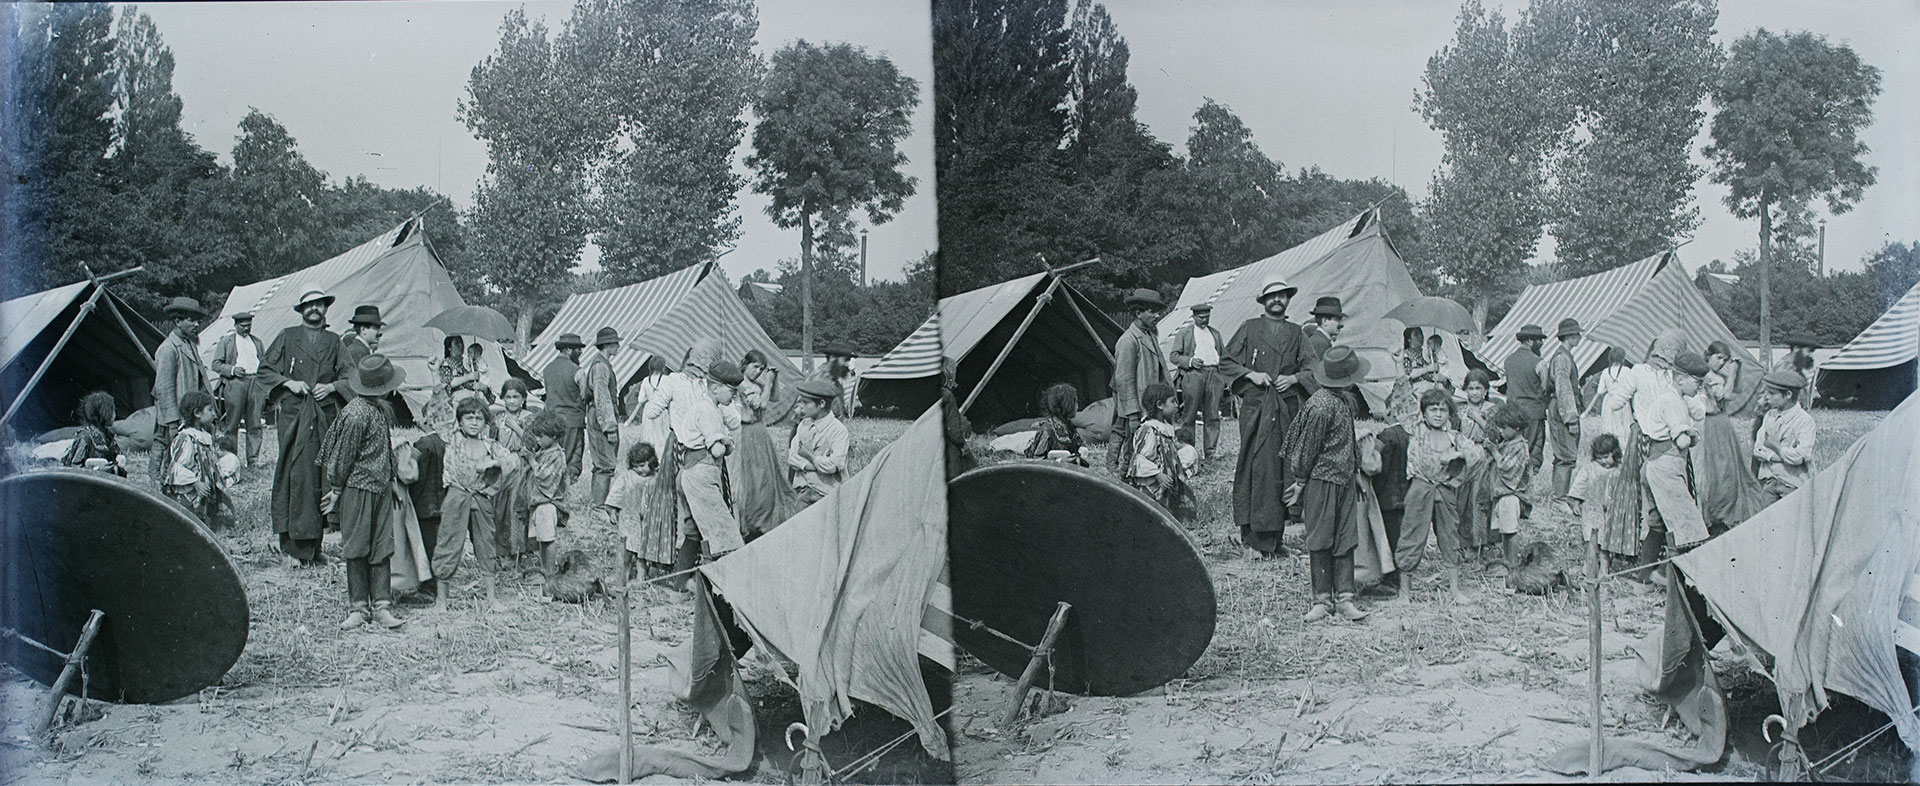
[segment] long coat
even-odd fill
[[[1143,410],[1140,397],[1146,387],[1156,382],[1172,385],[1167,363],[1156,340],[1135,321],[1121,336],[1115,348],[1115,365],[1112,381],[1116,417],[1124,417],[1141,414]]]
[[[1289,321],[1261,316],[1246,321],[1236,331],[1223,353],[1221,369],[1232,391],[1243,399],[1240,414],[1241,451],[1237,459],[1232,497],[1234,518],[1246,545],[1267,554],[1280,552],[1280,537],[1288,518],[1282,492],[1290,476],[1281,457],[1281,445],[1302,402],[1319,387],[1310,374],[1302,373],[1312,361],[1302,329]],[[1296,385],[1283,392],[1253,385],[1245,377],[1255,371],[1272,376],[1297,375]]]
[[[158,422],[164,424],[179,423],[182,419],[179,410],[179,398],[193,390],[210,391],[206,379],[206,368],[201,361],[197,343],[183,338],[179,332],[169,333],[154,355],[155,378],[152,390],[157,409]]]

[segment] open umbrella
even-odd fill
[[[1407,326],[1432,327],[1458,334],[1472,334],[1478,331],[1469,311],[1462,305],[1448,298],[1435,296],[1426,296],[1407,301],[1388,312],[1384,318],[1400,321]]]
[[[515,337],[513,326],[508,319],[494,309],[477,305],[463,305],[446,310],[428,320],[424,326],[438,329],[449,335],[458,335],[503,342],[513,341]]]

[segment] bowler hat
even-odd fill
[[[1796,333],[1787,337],[1784,341],[1786,346],[1795,347],[1818,348],[1819,344],[1817,340],[1809,334],[1805,333]]]
[[[1298,287],[1293,286],[1280,279],[1276,278],[1266,283],[1256,300],[1263,302],[1271,296],[1279,294],[1284,294],[1290,297],[1298,292]]]
[[[554,342],[553,346],[557,349],[582,348],[586,345],[577,334],[569,332],[561,334]]]
[[[1336,296],[1324,296],[1317,299],[1316,304],[1310,312],[1311,316],[1320,316],[1342,318],[1346,316],[1342,309],[1342,304],[1340,298]]]
[[[316,301],[322,301],[324,305],[330,307],[337,299],[333,296],[329,295],[318,289],[313,289],[305,292],[296,303],[295,310],[298,311],[302,309],[307,305]]]
[[[1529,324],[1522,327],[1515,336],[1517,341],[1543,340],[1548,338],[1544,331],[1539,325]]]
[[[797,391],[802,395],[822,401],[831,401],[839,397],[841,391],[839,385],[828,380],[817,378],[804,380],[796,386]]]
[[[744,376],[738,365],[728,360],[720,360],[715,362],[707,369],[708,377],[725,385],[734,386],[741,384],[744,380]]]
[[[183,314],[190,314],[204,318],[207,314],[195,299],[186,297],[176,297],[167,303],[164,310],[167,315]]]
[[[1142,288],[1133,290],[1125,298],[1125,305],[1131,308],[1136,307],[1150,307],[1163,310],[1165,305],[1163,297],[1156,291]]]
[[[1673,365],[1675,369],[1693,377],[1703,377],[1711,370],[1703,357],[1697,353],[1690,351],[1684,351],[1674,358]]]
[[[381,354],[371,354],[364,358],[354,367],[348,386],[357,394],[364,396],[382,396],[395,390],[403,383],[405,376],[404,369],[394,366],[388,358]]]
[[[1558,325],[1555,336],[1559,339],[1563,339],[1571,335],[1575,336],[1582,335],[1583,331],[1577,319],[1569,317],[1562,320]]]
[[[1796,371],[1785,369],[1771,372],[1765,375],[1762,381],[1769,387],[1792,391],[1796,391],[1805,387],[1807,383],[1806,379]]]
[[[596,334],[594,345],[596,348],[606,346],[611,344],[616,345],[622,343],[622,339],[618,331],[612,327],[602,327]]]
[[[1348,346],[1336,346],[1327,350],[1319,362],[1312,367],[1313,374],[1322,386],[1336,388],[1350,387],[1365,378],[1370,366],[1369,362]]]
[[[382,326],[384,323],[378,307],[373,305],[359,305],[349,320],[349,324],[360,325]]]

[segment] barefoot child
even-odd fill
[[[1464,556],[1459,527],[1460,486],[1471,442],[1452,427],[1454,415],[1451,396],[1438,386],[1422,392],[1419,400],[1421,419],[1409,436],[1407,452],[1407,471],[1409,482],[1395,561],[1403,577],[1420,564],[1430,535],[1435,538],[1444,562],[1457,564]]]
[[[1492,377],[1486,370],[1472,369],[1466,376],[1462,389],[1464,401],[1459,407],[1461,433],[1479,449],[1479,460],[1468,462],[1466,477],[1461,493],[1461,515],[1466,544],[1474,550],[1477,557],[1485,559],[1485,549],[1496,541],[1490,529],[1492,501],[1491,460],[1497,444],[1491,420],[1499,404],[1490,397]]]
[[[104,391],[95,391],[82,397],[76,414],[79,424],[74,438],[62,462],[65,466],[86,467],[89,459],[100,459],[106,462],[105,470],[124,477],[127,471],[120,464],[120,454],[112,429],[116,408],[112,396]]]
[[[1504,563],[1511,568],[1515,563],[1514,536],[1519,533],[1521,520],[1525,513],[1525,497],[1528,490],[1528,475],[1529,445],[1526,431],[1531,420],[1520,406],[1510,402],[1500,406],[1491,420],[1497,440],[1490,479],[1493,502],[1490,530],[1500,539]]]
[[[163,493],[189,508],[210,528],[215,525],[215,515],[218,511],[217,476],[218,454],[211,432],[216,412],[214,398],[204,391],[194,390],[182,396],[179,403],[183,426],[175,435],[167,450],[166,463],[167,469],[162,486]]]
[[[1611,434],[1603,433],[1593,439],[1590,448],[1591,461],[1578,466],[1567,495],[1580,506],[1581,533],[1588,543],[1599,537],[1608,517],[1608,507],[1613,495],[1612,486],[1619,473],[1622,451],[1619,441]],[[1589,565],[1589,573],[1603,568],[1598,565]],[[1604,570],[1611,572],[1615,567],[1609,564]]]
[[[542,575],[549,581],[553,578],[552,546],[556,538],[557,526],[566,513],[559,507],[566,491],[565,482],[567,457],[565,448],[560,444],[566,428],[557,413],[543,413],[533,419],[525,431],[534,449],[529,466],[528,499],[529,510],[527,540],[537,545]]]
[[[392,524],[395,463],[391,443],[391,412],[383,397],[400,387],[406,375],[383,355],[370,354],[354,366],[346,387],[355,395],[328,429],[318,456],[325,486],[321,509],[340,526],[342,555],[346,565],[350,612],[340,627],[346,631],[364,626],[369,619],[389,629],[399,627],[403,621],[392,614],[390,561],[394,545]]]
[[[658,468],[657,456],[653,445],[645,441],[640,441],[629,448],[624,467],[615,473],[606,502],[601,507],[601,515],[615,526],[621,536],[625,551],[628,552],[629,580],[635,578],[643,559],[645,533],[643,523],[649,504],[649,496],[653,491],[653,480]]]
[[[446,492],[441,505],[442,519],[433,558],[437,605],[444,606],[449,598],[450,582],[456,574],[470,540],[490,612],[503,613],[507,608],[495,598],[495,573],[499,568],[494,541],[495,504],[501,489],[503,466],[509,462],[508,455],[487,433],[487,412],[484,400],[475,395],[461,398],[456,406],[456,429],[444,450],[442,473]]]
[[[529,537],[531,480],[529,469],[536,448],[528,432],[536,413],[526,408],[528,392],[525,382],[517,378],[509,378],[501,387],[499,400],[502,410],[495,421],[498,440],[502,449],[516,456],[515,466],[506,472],[496,523],[495,546],[504,549],[502,557],[517,564],[522,556],[534,551],[537,545]]]
[[[1183,497],[1190,466],[1182,460],[1174,423],[1179,418],[1180,404],[1173,388],[1165,383],[1151,383],[1140,393],[1144,420],[1132,436],[1131,460],[1127,468],[1126,479],[1131,485],[1145,492],[1171,511],[1176,511]]]

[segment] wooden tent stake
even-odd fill
[[[619,730],[621,740],[618,761],[618,783],[625,784],[630,782],[633,762],[632,731],[631,633],[630,599],[631,583],[629,573],[633,568],[633,553],[623,548],[621,561],[618,624],[619,631],[618,646],[618,655],[620,667],[619,688],[621,707]]]
[[[67,688],[79,671],[89,648],[99,630],[104,613],[96,609],[92,611],[83,628],[74,650],[66,656],[65,665],[48,692],[38,716],[38,724],[35,730],[35,737],[44,734],[52,727]]]
[[[1593,566],[1589,602],[1589,628],[1591,736],[1589,754],[1589,779],[1596,779],[1600,776],[1603,756],[1602,695],[1602,588],[1604,584],[1601,567],[1598,538],[1594,537],[1590,542],[1588,552],[1589,563]]]
[[[1063,601],[1058,603],[1039,644],[1034,649],[1030,661],[1016,685],[1013,700],[999,726],[1003,731],[1010,729],[1018,719],[1026,698],[1039,674],[1040,670],[1052,653],[1057,638],[1063,629],[1071,606]]]

